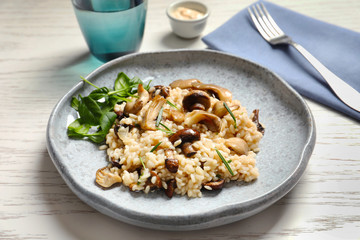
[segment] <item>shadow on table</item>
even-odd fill
[[[199,42],[199,37],[194,38],[190,39],[186,39],[179,37],[173,33],[171,32],[167,33],[169,34],[164,35],[162,39],[161,40],[162,45],[165,46],[170,49],[176,49],[187,48],[191,48],[191,47]]]
[[[37,91],[38,97],[41,98],[54,100],[54,103],[69,91],[74,85],[81,81],[80,76],[84,76],[85,77],[94,70],[103,64],[102,62],[98,60],[94,57],[87,51],[82,50],[75,52],[65,52],[60,56],[56,58],[50,58],[47,60],[43,60],[43,62],[40,70],[38,70],[38,75],[36,79],[32,84],[32,88],[36,90],[39,89],[44,89],[44,91]]]
[[[55,220],[58,224],[57,232],[61,231],[73,237],[68,239],[85,239],[89,240],[101,239],[111,237],[117,239],[128,239],[126,240],[139,239],[155,240],[164,239],[221,239],[222,236],[225,239],[239,239],[244,236],[247,239],[257,239],[264,235],[274,231],[275,226],[280,222],[284,221],[283,217],[287,209],[287,196],[262,212],[256,215],[241,221],[219,227],[203,230],[183,232],[178,232],[151,230],[126,224],[99,213],[81,201],[76,195],[72,193],[58,173],[49,156],[46,149],[44,147],[42,157],[39,162],[39,191],[41,196],[43,196],[42,202],[44,203],[44,214],[52,214]]]

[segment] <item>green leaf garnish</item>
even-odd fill
[[[161,141],[153,147],[150,151],[151,152],[155,151],[159,146],[162,142]]]
[[[144,84],[137,76],[131,79],[124,73],[120,71],[114,84],[114,90],[106,87],[98,87],[83,77],[81,77],[82,80],[95,88],[88,96],[83,97],[80,95],[77,97],[73,97],[71,101],[71,107],[75,109],[79,114],[80,117],[74,121],[68,126],[67,133],[69,137],[80,139],[88,139],[96,143],[102,143],[105,139],[106,135],[114,123],[117,116],[113,111],[115,104],[126,101],[130,101],[129,96],[133,96],[137,91],[138,84]],[[147,87],[150,87],[148,83]],[[93,130],[95,127],[96,131]]]
[[[162,106],[159,112],[156,120],[156,125],[155,123],[156,127],[158,127],[162,119],[162,115],[164,110],[164,107]]]
[[[166,103],[175,108],[179,110],[179,109],[176,105],[172,103],[168,100],[166,100]]]
[[[225,101],[224,104],[223,104],[226,109],[229,113],[233,119],[234,121],[234,126],[236,130],[237,126],[236,119],[234,115],[226,103]]]
[[[234,176],[234,174],[230,166],[223,156],[222,155],[217,149],[216,147],[215,149],[218,155],[228,170],[231,175]]]

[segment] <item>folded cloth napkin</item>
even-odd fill
[[[230,19],[224,24],[214,31],[201,39],[212,49],[227,52],[260,64],[278,74],[302,95],[339,111],[355,119],[360,120],[360,113],[352,109],[340,101],[335,95],[322,77],[303,56],[292,47],[287,45],[282,45],[272,46],[263,39],[256,29],[252,22],[247,9],[244,9]],[[305,48],[334,73],[358,91],[360,91],[360,33],[355,32],[305,16],[268,2],[261,1],[266,7],[280,28],[294,40]]]

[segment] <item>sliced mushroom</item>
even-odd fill
[[[192,142],[200,140],[200,133],[196,130],[188,128],[184,128],[186,129],[179,130],[168,139],[173,143],[173,144],[179,140],[181,140],[181,143],[177,146],[180,147],[181,147],[183,153],[186,157],[190,157],[197,153],[196,152],[191,145]]]
[[[156,95],[164,96],[162,97],[167,98],[169,96],[170,92],[170,87],[161,85],[158,85],[151,87],[149,91],[150,94],[153,99]]]
[[[195,110],[186,115],[185,118],[184,124],[188,126],[192,126],[194,124],[200,123],[205,124],[210,131],[219,132],[221,131],[221,119],[217,116],[214,114],[201,110]]]
[[[232,94],[228,89],[212,84],[205,84],[200,81],[201,80],[195,79],[188,79],[186,80],[177,80],[171,83],[170,87],[174,88],[178,87],[182,89],[190,89],[188,88],[207,91],[210,95],[212,95],[220,100],[225,101],[231,101],[232,99]]]
[[[150,104],[148,109],[144,115],[144,116],[141,123],[141,128],[145,130],[156,130],[155,121],[158,116],[159,113],[161,108],[165,103],[166,101],[162,96],[158,95],[154,97],[154,98]]]
[[[114,127],[114,134],[120,139],[121,139],[121,135],[120,137],[119,132],[120,128],[128,128],[128,131],[132,131],[130,130],[135,127],[134,125],[130,124],[116,124]]]
[[[196,130],[189,128],[184,128],[186,129],[179,130],[174,134],[169,137],[169,139],[173,144],[180,139],[181,139],[182,143],[181,144],[185,143],[186,142],[192,142],[200,140],[200,133]]]
[[[122,168],[122,164],[119,163],[119,160],[116,161],[115,159],[111,158],[111,163],[113,167],[116,167],[120,169]]]
[[[222,101],[231,101],[232,99],[232,94],[228,89],[212,84],[197,83],[193,83],[193,88],[206,91],[212,96],[213,96]]]
[[[179,165],[179,164],[178,160],[174,158],[174,150],[172,149],[164,149],[165,157],[166,155],[165,163],[165,167],[172,173],[176,173],[178,169]]]
[[[150,171],[150,176],[147,180],[145,184],[145,188],[146,186],[150,186],[150,189],[153,190],[159,188],[163,187],[162,186],[162,183],[160,178],[155,171]]]
[[[221,179],[217,181],[208,182],[203,184],[204,188],[208,190],[219,190],[223,188],[225,182],[224,179]]]
[[[182,103],[185,110],[190,112],[194,110],[205,110],[205,111],[210,107],[210,103],[211,103],[210,97],[206,92],[199,90],[193,90],[195,91],[191,91],[185,96],[184,97]]]
[[[132,100],[131,102],[127,102],[125,107],[124,109],[124,113],[128,115],[128,114],[132,113],[133,114],[137,114],[148,101],[150,96],[146,89],[145,90],[142,84],[139,84],[138,87],[138,98],[132,98]]]
[[[239,155],[247,154],[248,152],[248,145],[243,139],[235,137],[224,140],[226,141],[225,142],[225,146],[232,150]]]
[[[165,167],[170,171],[168,172],[175,173],[178,171],[179,163],[177,159],[176,159],[169,158],[165,159]]]
[[[178,87],[182,89],[185,89],[192,88],[194,84],[200,84],[201,82],[200,80],[196,79],[188,79],[184,80],[181,79],[173,81],[170,85],[171,88],[175,88]]]
[[[184,121],[185,117],[185,115],[184,113],[174,109],[164,109],[164,113],[166,116],[166,118],[178,124],[180,124]]]
[[[196,154],[196,152],[193,147],[191,143],[190,142],[186,142],[182,144],[181,147],[183,154],[187,157],[191,157]]]
[[[174,179],[170,179],[172,180],[168,180],[166,183],[167,187],[168,188],[164,189],[166,195],[170,198],[172,198],[174,191],[174,190],[176,187],[176,180]]]
[[[259,109],[255,109],[253,112],[253,116],[252,121],[256,124],[257,128],[258,131],[262,133],[262,135],[264,135],[265,129],[259,121]]]
[[[115,172],[111,172],[110,168],[106,167],[103,168],[99,169],[98,169],[96,173],[96,183],[103,187],[107,188],[113,185],[113,184],[122,182],[122,180],[120,176]]]
[[[213,107],[212,112],[213,113],[219,117],[221,118],[228,113],[227,109],[225,108],[224,103],[223,101],[219,101],[215,103]]]

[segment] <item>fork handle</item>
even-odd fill
[[[295,42],[291,41],[289,44],[291,45],[304,56],[321,75],[326,80],[330,87],[340,100],[353,109],[360,112],[360,93],[353,88],[333,73],[327,68],[309,52],[303,47]]]

